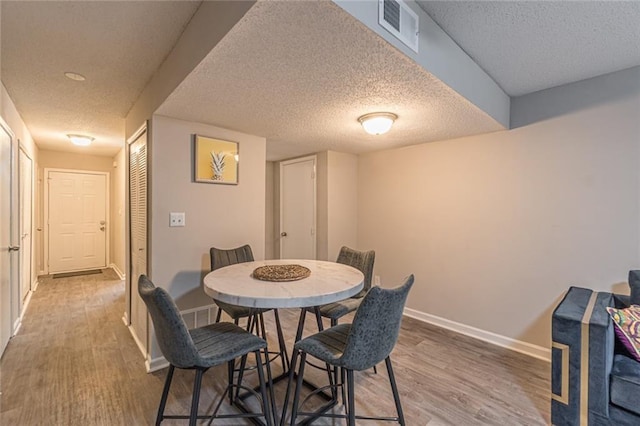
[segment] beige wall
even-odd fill
[[[340,250],[343,245],[358,249],[357,240],[358,198],[358,156],[332,151],[328,151],[327,176],[327,260],[336,260]]]
[[[404,276],[414,272],[417,279],[406,306],[418,311],[546,348],[550,347],[550,313],[570,284],[604,290],[628,291],[624,283],[629,269],[639,267],[640,169],[639,72],[635,72],[594,79],[524,97],[517,102],[524,110],[514,109],[514,116],[525,114],[533,116],[531,109],[562,112],[512,130],[379,152],[361,156],[359,164],[358,244],[376,250],[376,269],[386,287],[398,285]],[[609,88],[604,92],[599,90],[603,83]],[[563,91],[563,97],[555,96],[558,89]]]
[[[126,158],[126,151],[123,147],[112,160],[115,165],[112,171],[111,188],[111,198],[110,205],[111,211],[110,215],[111,221],[110,232],[110,262],[117,270],[122,275],[126,275],[125,217],[126,211],[126,173],[127,169]]]
[[[150,147],[151,163],[151,257],[150,272],[155,284],[167,289],[177,301],[181,309],[207,305],[213,302],[202,290],[202,279],[210,269],[209,248],[213,246],[221,248],[231,248],[250,243],[255,259],[263,259],[265,255],[265,202],[266,146],[265,139],[203,124],[182,121],[156,115],[152,118]],[[239,185],[228,185],[194,183],[192,177],[193,133],[240,143]],[[186,227],[169,227],[169,212],[186,212]]]

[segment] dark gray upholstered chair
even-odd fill
[[[261,335],[266,341],[266,333],[264,329],[264,322],[263,313],[272,310],[239,306],[215,300],[214,301],[219,308],[216,317],[216,323],[220,322],[222,310],[228,314],[237,326],[240,319],[247,318],[247,330],[252,331],[254,325],[257,329],[257,334]],[[214,247],[210,248],[211,271],[216,270],[229,265],[254,261],[252,250],[249,244],[233,249],[221,249]],[[289,367],[289,361],[279,316],[277,309],[273,310],[275,319],[279,347],[279,351],[274,353],[281,358],[283,372],[287,372]],[[242,368],[240,371],[240,381],[242,377]]]
[[[303,339],[295,344],[287,392],[284,405],[286,411],[294,376],[294,372],[298,356],[300,361],[290,423],[294,425],[298,416],[306,416],[306,421],[321,416],[323,408],[319,412],[311,413],[299,411],[299,400],[303,380],[306,357],[310,355],[341,370],[341,381],[335,385],[342,387],[343,401],[346,387],[347,398],[345,415],[331,414],[331,417],[347,418],[348,425],[353,426],[360,417],[355,415],[354,380],[354,371],[361,371],[372,367],[383,360],[385,361],[398,416],[394,418],[384,417],[374,419],[396,421],[405,426],[405,422],[390,358],[390,354],[398,338],[404,306],[410,289],[415,279],[411,274],[401,286],[394,289],[372,288],[362,299],[352,324],[340,324]],[[308,398],[321,390],[311,393],[300,405],[304,405]],[[286,413],[283,413],[283,425]]]
[[[264,417],[266,423],[271,426],[273,414],[268,402],[267,391],[260,353],[266,346],[266,341],[231,323],[218,323],[194,329],[188,330],[171,296],[163,288],[157,288],[145,275],[141,275],[138,282],[138,291],[148,309],[153,323],[158,344],[165,358],[170,364],[156,419],[157,426],[165,419],[189,419],[189,425],[195,425],[198,419],[206,419],[240,417]],[[224,397],[223,393],[211,417],[198,415],[199,397],[203,373],[212,367],[227,363],[229,378],[229,382],[226,392],[231,400],[234,385],[232,380],[234,360],[239,357],[243,359],[252,351],[255,355],[260,386],[260,394],[262,413],[216,415]],[[175,368],[196,370],[190,415],[165,416],[164,411],[173,375]],[[268,390],[272,393],[271,372],[267,363]]]
[[[319,310],[321,317],[330,319],[332,327],[337,325],[339,319],[349,313],[357,310],[362,299],[371,288],[375,256],[375,251],[359,251],[343,246],[340,251],[336,262],[342,264],[351,266],[361,271],[364,275],[363,289],[353,297],[340,301],[320,306]],[[314,308],[310,308],[309,311],[313,311]]]

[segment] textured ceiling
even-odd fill
[[[161,114],[199,121],[267,137],[269,159],[283,158],[328,149],[356,153],[498,130],[498,124],[330,2],[258,2],[158,110]],[[124,143],[124,118],[155,71],[169,53],[200,3],[189,1],[1,1],[2,81],[41,149],[72,150],[113,156]],[[511,95],[519,95],[640,64],[640,1],[622,2],[519,1],[515,2],[457,1],[433,2],[419,1],[424,10]],[[356,120],[359,115],[374,111],[393,111],[400,116],[390,133],[379,138],[364,134]],[[75,148],[65,138],[66,133],[85,133],[97,137],[92,148]],[[87,81],[79,83],[64,78],[65,70],[85,74]]]
[[[501,126],[490,117],[410,60],[339,7],[329,2],[262,2],[255,5],[180,85],[156,112],[160,114],[191,121],[202,122],[267,138],[267,157],[272,160],[326,150],[356,153],[500,130]],[[378,111],[388,111],[398,114],[398,119],[390,133],[382,136],[368,136],[356,120],[360,115]]]
[[[631,67],[640,65],[640,1],[434,1],[416,0],[420,5],[458,44],[480,66],[512,97]]]
[[[2,80],[37,144],[42,149],[88,152],[98,155],[114,155],[124,144],[124,118],[151,77],[175,44],[200,2],[179,1],[115,2],[111,1],[85,2],[50,1],[40,2],[18,1],[1,1]],[[66,137],[67,133],[91,134],[96,139],[90,149],[73,147]],[[86,81],[77,83],[63,76],[69,70],[86,76]]]

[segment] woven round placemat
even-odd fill
[[[309,276],[311,272],[309,269],[303,266],[295,264],[290,264],[286,265],[269,265],[256,268],[253,272],[253,277],[260,280],[266,281],[279,282],[300,280]]]

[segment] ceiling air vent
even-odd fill
[[[379,23],[387,30],[415,52],[418,53],[418,44],[419,20],[417,15],[412,9],[407,6],[403,0],[379,0]]]

